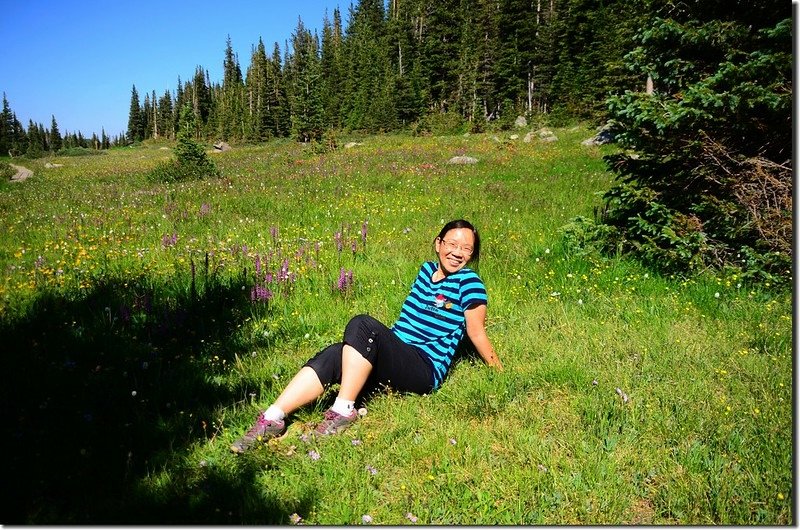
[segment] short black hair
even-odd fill
[[[478,231],[469,221],[463,219],[459,219],[448,222],[444,225],[436,239],[442,240],[448,231],[455,229],[467,229],[472,231],[474,239],[473,253],[467,263],[474,264],[473,268],[477,268],[480,256],[480,237]]]

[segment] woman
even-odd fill
[[[346,326],[343,342],[328,346],[307,362],[270,407],[259,415],[256,422],[247,433],[232,444],[231,450],[238,453],[243,452],[256,443],[282,434],[286,429],[284,417],[320,397],[329,385],[340,382],[339,394],[315,431],[319,434],[326,435],[340,432],[354,422],[358,416],[355,406],[356,398],[383,387],[390,387],[396,391],[424,394],[434,391],[441,384],[451,364],[457,347],[466,332],[479,354],[487,364],[502,370],[502,365],[486,335],[485,326],[487,295],[484,285],[476,273],[465,266],[479,261],[480,241],[478,232],[467,220],[455,220],[446,224],[433,242],[438,259],[423,264],[402,307],[397,321],[391,329],[367,315],[356,316]]]

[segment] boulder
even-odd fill
[[[225,142],[218,142],[213,145],[215,151],[218,152],[223,152],[231,150],[231,149],[230,145]]]
[[[448,162],[448,164],[458,164],[462,165],[469,164],[475,164],[479,161],[476,158],[467,156],[453,156]]]
[[[524,142],[526,143],[530,143],[532,140],[533,134],[535,133],[531,132],[528,132],[523,139]]]
[[[510,140],[517,140],[519,137],[519,135],[515,134],[509,136]]]
[[[553,136],[554,134],[550,129],[546,128],[541,128],[536,132],[540,138],[544,138],[549,136]]]
[[[540,140],[544,142],[554,142],[558,140],[558,139],[555,135],[551,135],[549,136],[541,137]]]
[[[346,149],[350,149],[354,147],[363,145],[363,143],[359,142],[349,142],[344,145],[345,150]]]
[[[515,121],[514,123],[516,128],[524,128],[528,126],[527,119],[523,116],[518,116]]]
[[[57,164],[48,162],[48,163],[45,164],[45,168],[51,169],[52,168],[56,168],[63,167],[63,164]]]

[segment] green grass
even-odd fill
[[[626,258],[576,254],[562,245],[559,229],[577,215],[589,216],[612,180],[601,158],[614,147],[586,148],[579,143],[593,131],[580,127],[556,130],[558,143],[495,142],[490,135],[415,138],[394,136],[360,138],[364,145],[320,155],[294,142],[275,142],[212,155],[223,178],[175,184],[152,184],[145,175],[173,154],[169,143],[150,143],[93,157],[57,157],[28,162],[34,178],[0,188],[0,266],[0,341],[3,345],[6,480],[13,492],[3,497],[3,523],[288,524],[294,513],[310,524],[360,524],[365,514],[378,524],[437,524],[793,524],[792,389],[792,295],[742,283],[735,275],[707,275],[689,280],[659,275]],[[488,332],[507,370],[495,373],[466,352],[439,391],[429,396],[380,395],[367,403],[369,414],[341,436],[307,443],[300,436],[334,395],[296,414],[287,437],[239,457],[227,449],[312,354],[340,337],[348,318],[364,311],[391,325],[422,260],[433,259],[432,239],[446,220],[467,217],[479,227],[484,242],[480,270],[490,296]],[[296,281],[271,285],[276,295],[268,303],[251,301],[256,256],[274,273],[287,258]],[[332,288],[342,268],[354,271],[355,286],[344,294]],[[455,154],[479,158],[475,166],[446,165]],[[333,234],[343,231],[345,250],[337,252]],[[363,221],[369,221],[366,246],[358,237]]]

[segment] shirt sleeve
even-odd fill
[[[477,305],[488,304],[488,297],[486,289],[483,283],[478,276],[471,271],[462,281],[461,286],[461,307],[465,310]]]

